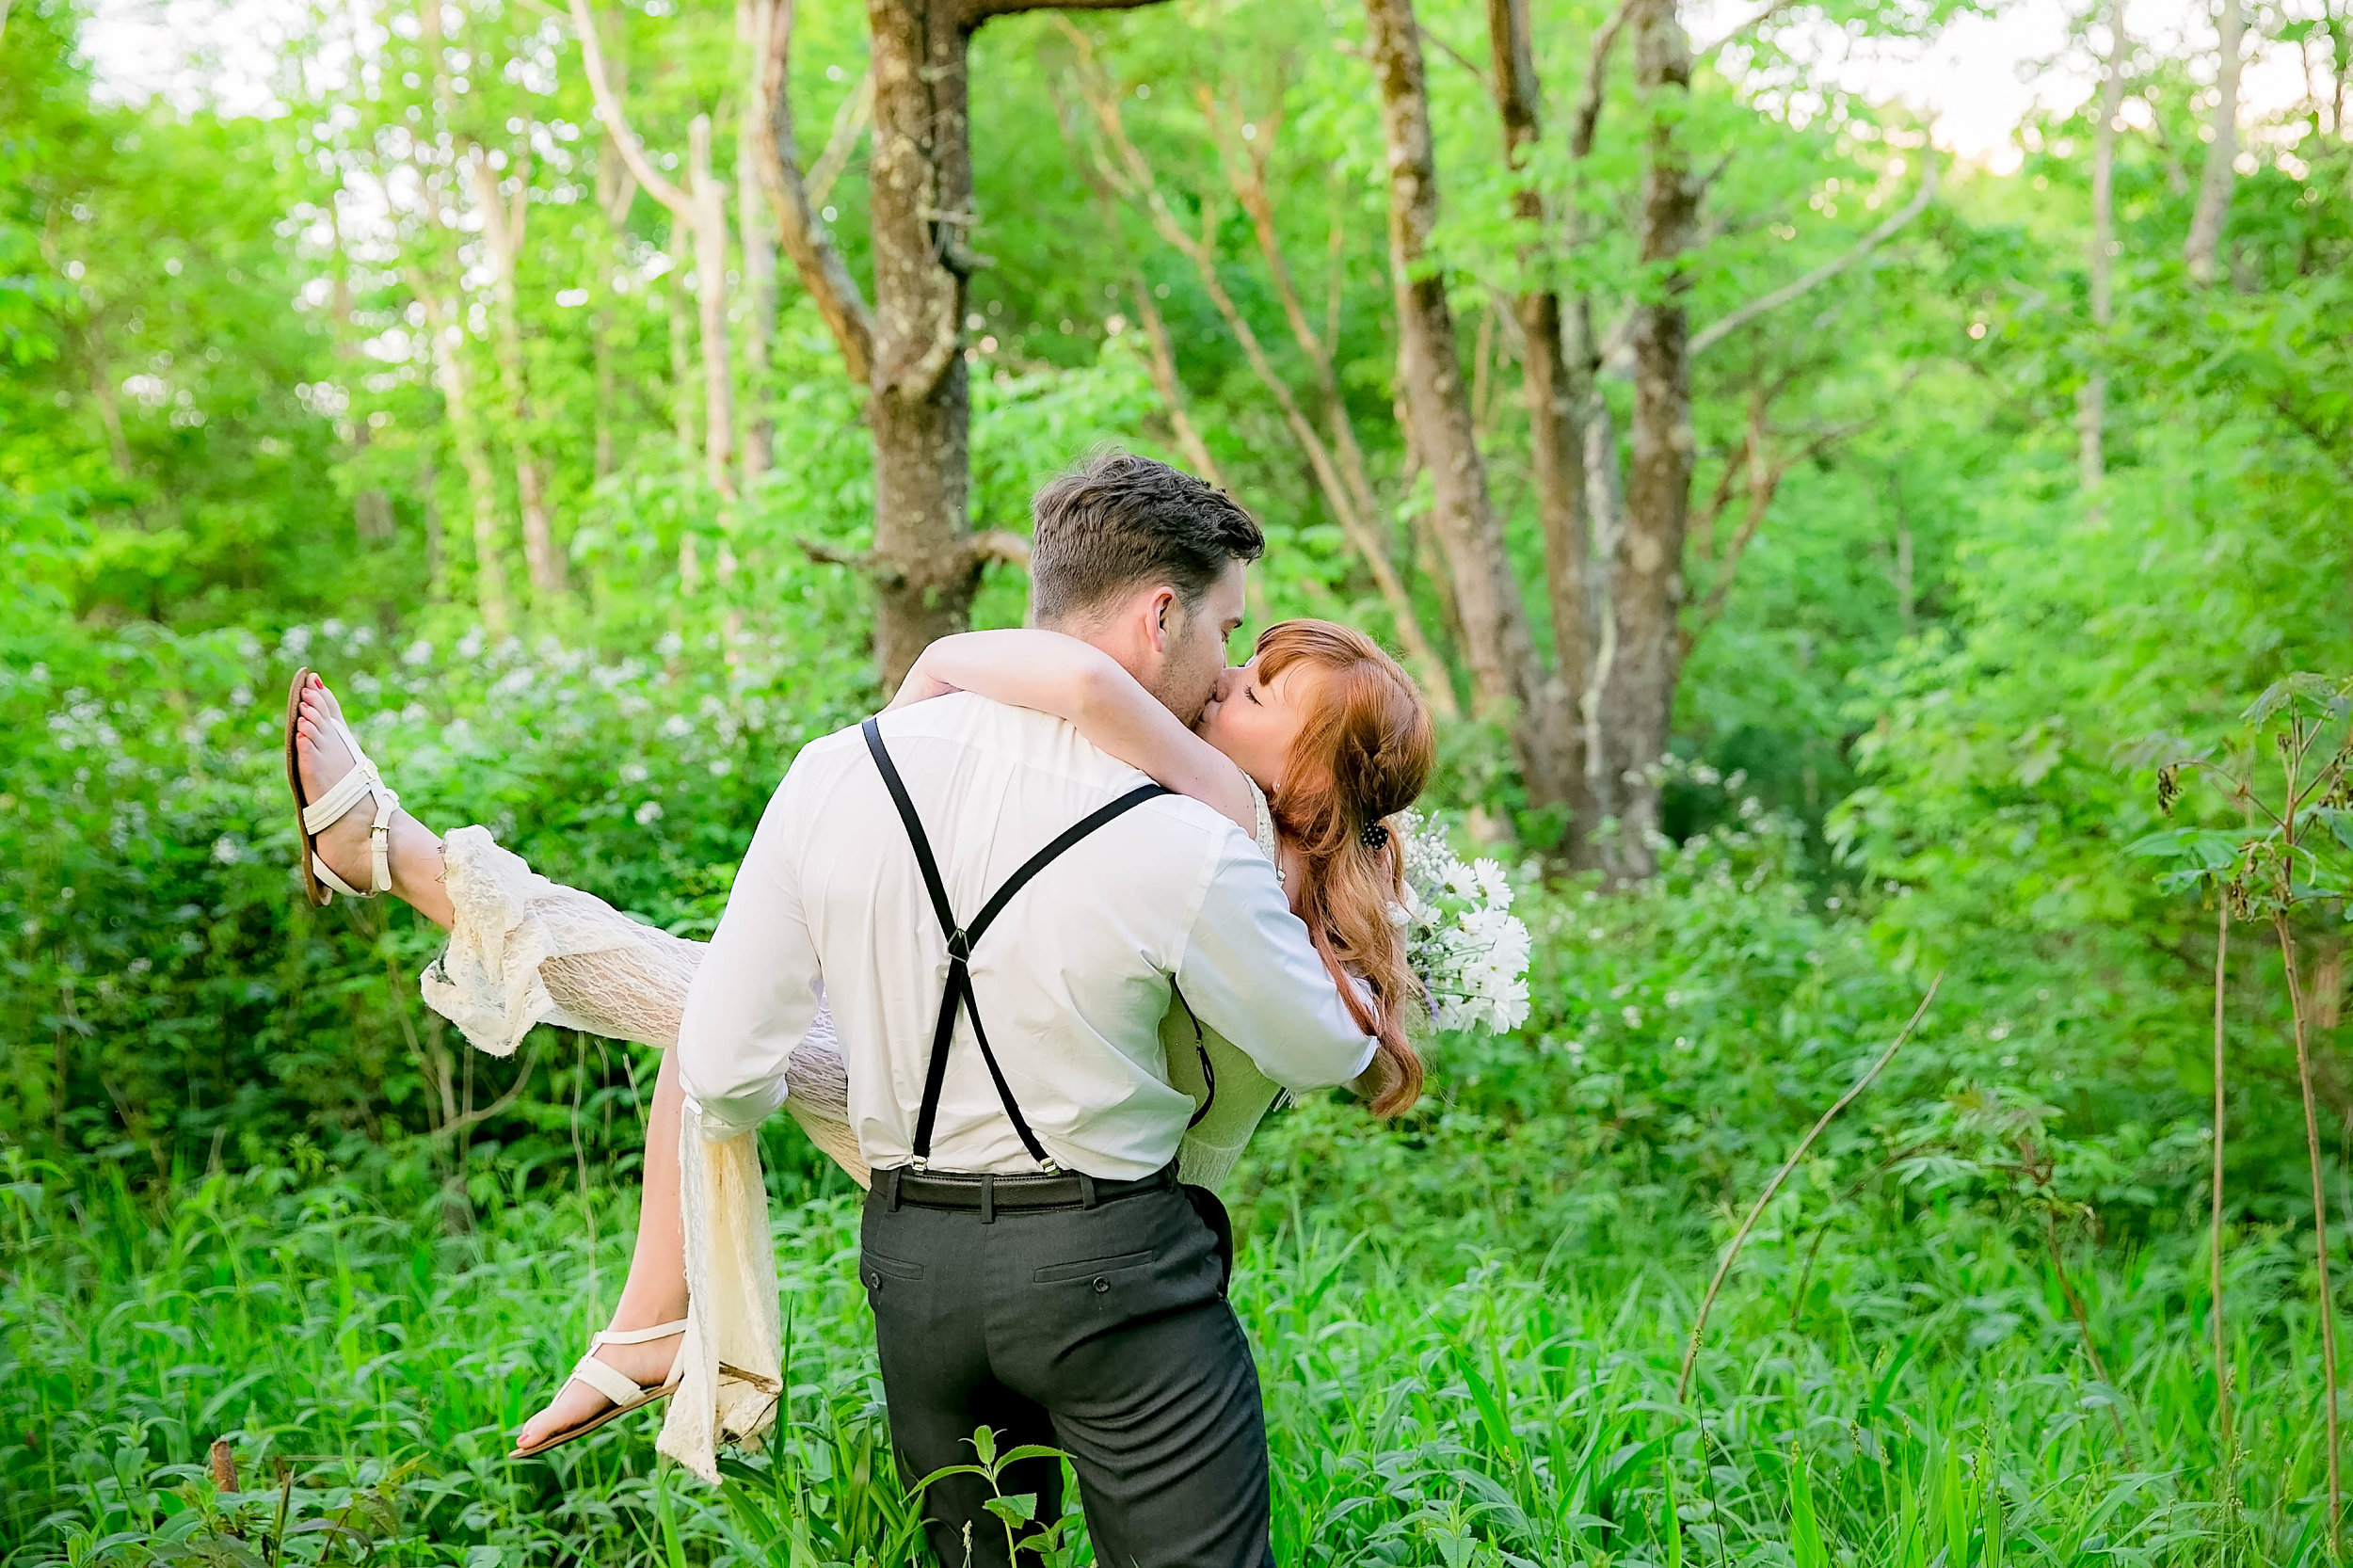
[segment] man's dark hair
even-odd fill
[[[1225,492],[1166,464],[1116,450],[1094,453],[1043,488],[1032,500],[1032,619],[1040,626],[1065,622],[1105,604],[1125,590],[1162,582],[1175,587],[1190,612],[1232,561],[1251,562],[1262,555],[1266,543],[1257,520]]]

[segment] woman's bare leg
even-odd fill
[[[674,1052],[664,1051],[657,1077],[645,1149],[639,1224],[632,1262],[611,1326],[622,1330],[644,1328],[684,1317],[687,1305],[678,1156],[683,1098]],[[403,808],[390,824],[389,857],[392,894],[442,930],[450,929],[456,917],[445,886],[440,838]],[[332,721],[341,714],[333,696],[315,675],[302,696],[297,728],[297,762],[307,798],[317,800],[353,766],[353,759]],[[356,808],[317,837],[319,854],[353,886],[364,886],[370,855],[368,811]],[[521,1428],[516,1444],[520,1448],[594,1416],[609,1401],[584,1383],[566,1382],[553,1401]],[[606,1346],[597,1356],[641,1384],[651,1385],[667,1379],[678,1352],[679,1338],[672,1336],[644,1344]]]

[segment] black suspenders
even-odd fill
[[[949,970],[929,1059],[923,1094],[912,1143],[913,1170],[926,1171],[951,1039],[960,1007],[970,1016],[975,1038],[1003,1108],[1027,1152],[1049,1174],[1060,1170],[1041,1145],[1020,1112],[983,1029],[968,965],[972,948],[1016,894],[1040,871],[1097,829],[1145,801],[1170,792],[1159,784],[1144,784],[1112,801],[1072,825],[1025,863],[989,898],[975,920],[961,927],[952,916],[936,863],[917,812],[885,746],[874,718],[861,724],[864,739],[906,830],[940,928],[947,938]]]

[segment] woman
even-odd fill
[[[1401,898],[1401,853],[1384,820],[1411,805],[1427,780],[1435,752],[1430,712],[1408,677],[1366,636],[1334,623],[1301,620],[1271,627],[1247,665],[1226,671],[1194,729],[1189,729],[1105,653],[1057,632],[1018,631],[968,633],[934,643],[912,670],[892,706],[962,690],[1061,715],[1101,749],[1230,816],[1269,854],[1348,1006],[1381,1048],[1365,1081],[1375,1114],[1393,1115],[1414,1103],[1422,1073],[1404,1027],[1422,1008],[1391,910]],[[424,975],[425,997],[482,1048],[504,1055],[540,1020],[665,1047],[674,1041],[701,946],[635,923],[589,895],[547,882],[473,826],[441,840],[406,812],[357,745],[323,681],[304,671],[289,699],[288,772],[305,830],[305,882],[319,904],[332,888],[364,896],[389,890],[453,935],[450,949]],[[650,1112],[639,1237],[612,1328],[598,1337],[552,1402],[520,1430],[517,1454],[539,1453],[671,1392],[687,1295],[679,1184],[680,1092],[675,1063],[665,1054]],[[1177,1008],[1163,1030],[1171,1080],[1203,1106],[1178,1157],[1183,1180],[1209,1188],[1223,1180],[1277,1092],[1251,1063]],[[829,1020],[824,1014],[788,1064],[788,1112],[862,1186],[869,1176],[846,1121],[846,1087]]]

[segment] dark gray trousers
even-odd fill
[[[992,1427],[1000,1452],[1023,1443],[1054,1446],[1071,1457],[1097,1563],[1106,1568],[1273,1568],[1268,1458],[1259,1389],[1249,1347],[1224,1294],[1227,1261],[1193,1200],[1175,1185],[1105,1201],[1090,1209],[980,1212],[890,1206],[888,1174],[880,1172],[864,1209],[860,1272],[873,1314],[894,1448],[908,1485],[946,1466],[974,1463],[973,1431]],[[924,1495],[930,1541],[948,1568],[1007,1568],[1006,1529],[984,1505],[997,1492],[1037,1495],[1036,1518],[1051,1522],[1062,1512],[1060,1463],[1033,1460],[1005,1474],[995,1491],[980,1477],[951,1477]]]

